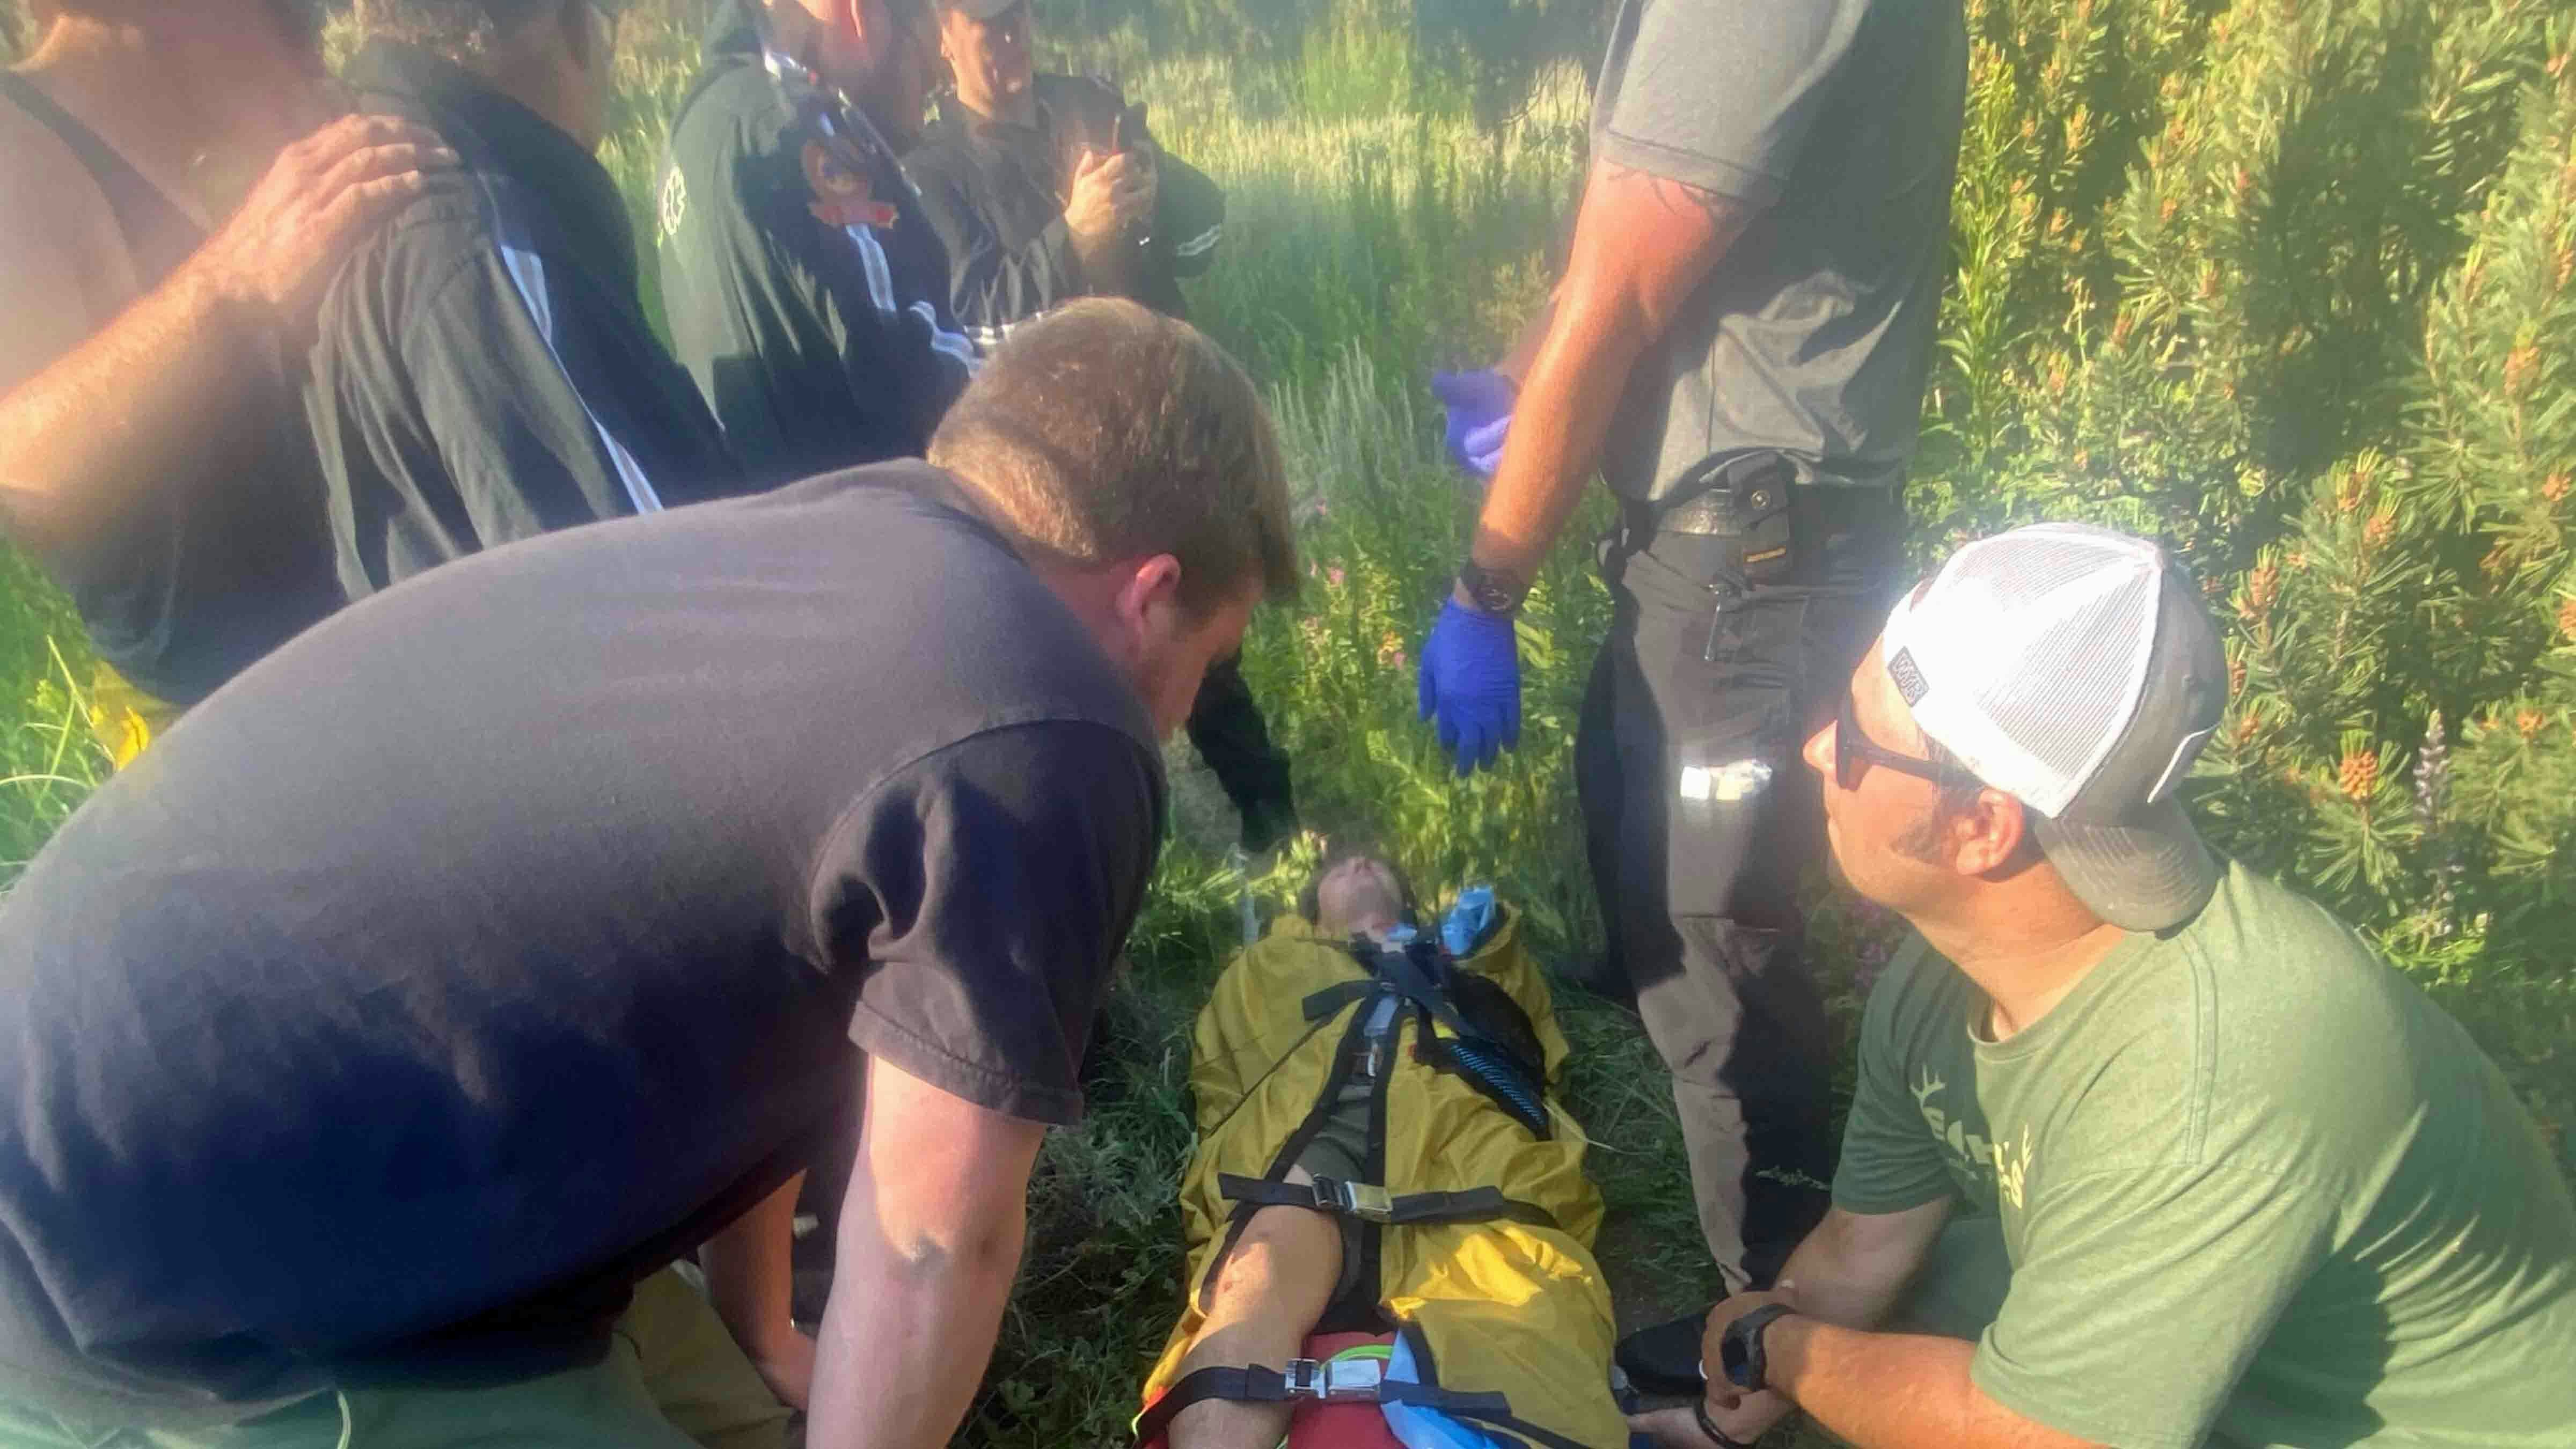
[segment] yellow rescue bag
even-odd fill
[[[1289,915],[1228,964],[1196,1024],[1191,1078],[1200,1143],[1182,1186],[1190,1300],[1145,1388],[1149,1407],[1171,1389],[1200,1330],[1216,1267],[1256,1207],[1316,1193],[1284,1181],[1307,1139],[1355,1074],[1376,1073],[1369,1151],[1375,1182],[1319,1185],[1339,1212],[1361,1219],[1381,1326],[1409,1343],[1425,1384],[1457,1396],[1444,1411],[1501,1443],[1624,1449],[1629,1435],[1608,1383],[1615,1330],[1610,1295],[1592,1252],[1603,1204],[1582,1169],[1588,1139],[1554,1094],[1567,1051],[1542,977],[1521,945],[1518,915],[1507,911],[1478,950],[1453,966],[1427,946],[1412,953],[1429,970],[1366,963],[1348,944],[1318,937],[1307,920]],[[1494,1054],[1490,1024],[1500,1013],[1546,1091],[1497,1091],[1475,1065]],[[1371,1018],[1381,1023],[1377,1051],[1367,1049]]]

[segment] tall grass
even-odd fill
[[[1413,714],[1413,650],[1463,544],[1475,499],[1441,460],[1425,372],[1488,359],[1540,298],[1584,144],[1585,78],[1570,68],[1548,72],[1515,120],[1486,128],[1398,43],[1383,0],[1307,5],[1332,20],[1301,39],[1228,0],[1191,0],[1151,27],[1138,0],[1050,0],[1039,25],[1077,10],[1115,23],[1098,36],[1043,35],[1083,70],[1113,71],[1149,109],[1157,136],[1229,188],[1227,241],[1215,269],[1189,289],[1195,319],[1246,361],[1267,386],[1294,474],[1311,579],[1298,608],[1264,611],[1247,642],[1246,671],[1295,762],[1309,824],[1385,837],[1433,893],[1488,879],[1528,910],[1544,957],[1570,963],[1599,948],[1569,773],[1575,710],[1608,601],[1577,544],[1550,560],[1519,628],[1527,685],[1522,748],[1492,774],[1456,779]],[[1184,1097],[1188,1020],[1234,941],[1243,894],[1283,905],[1303,856],[1247,880],[1222,852],[1232,824],[1202,770],[1179,754],[1180,820],[1091,1063],[1091,1119],[1049,1139],[1034,1186],[1028,1266],[964,1441],[993,1446],[1115,1443],[1181,1291],[1175,1188],[1193,1135]],[[2050,299],[2116,285],[2115,269],[2040,266],[2057,224],[2025,196],[2036,185],[2084,232],[2127,185],[2127,150],[2068,159],[1984,55],[1963,172],[1960,264],[1969,275],[1952,296],[1922,497],[1949,524],[2038,490],[2063,505],[2064,479],[2015,473],[2014,407],[2051,384],[2019,351],[2107,322]],[[1665,1079],[1626,1012],[1565,991],[1574,1108],[1591,1130],[1611,1215],[1604,1252],[1629,1315],[1683,1308],[1708,1287]],[[87,667],[69,614],[21,563],[0,562],[0,877],[34,850],[102,768],[80,725],[77,686]],[[2467,1021],[2549,1120],[2576,1121],[2576,989],[2565,977],[2504,993],[2466,949],[2409,963]],[[602,151],[649,246],[653,171],[662,133],[694,66],[707,0],[636,0],[621,27],[615,132]],[[1818,942],[1837,1020],[1847,1025],[1890,925],[1819,893]],[[2112,37],[2140,55],[2136,75],[2165,75],[2156,46],[2185,50],[2217,6],[2175,1],[2169,28]],[[2131,97],[2104,79],[2088,97],[2120,138],[2154,133],[2154,88]],[[1242,20],[1243,49],[1150,55],[1148,32],[1196,36],[1219,13]],[[2032,56],[2027,83],[2072,85],[2092,73]],[[1574,535],[1602,521],[1597,497]]]

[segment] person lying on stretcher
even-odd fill
[[[1200,1143],[1181,1190],[1189,1254],[1188,1303],[1146,1387],[1137,1443],[1183,1449],[1447,1449],[1626,1445],[1629,1434],[1609,1385],[1614,1329],[1609,1292],[1591,1252],[1602,1203],[1582,1170],[1587,1139],[1553,1094],[1566,1053],[1541,975],[1521,944],[1516,914],[1471,889],[1437,926],[1416,926],[1409,887],[1384,860],[1353,853],[1327,862],[1294,913],[1228,963],[1196,1025],[1191,1076]]]

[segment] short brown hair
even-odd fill
[[[930,442],[929,461],[958,475],[1021,543],[1084,566],[1167,552],[1180,562],[1182,606],[1202,614],[1258,585],[1273,602],[1293,598],[1300,583],[1284,466],[1275,430],[1250,378],[1236,361],[1196,329],[1125,300],[1089,299],[1068,305],[1018,328],[954,405]]]
[[[561,10],[564,0],[358,0],[355,11],[359,31],[364,38],[401,40],[457,61],[492,51],[504,39],[533,22]]]

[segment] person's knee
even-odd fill
[[[1342,1242],[1337,1223],[1327,1215],[1300,1207],[1270,1206],[1254,1213],[1231,1251],[1218,1266],[1212,1297],[1212,1317],[1238,1319],[1255,1310],[1281,1311],[1312,1304],[1309,1322],[1319,1316],[1341,1272]]]

